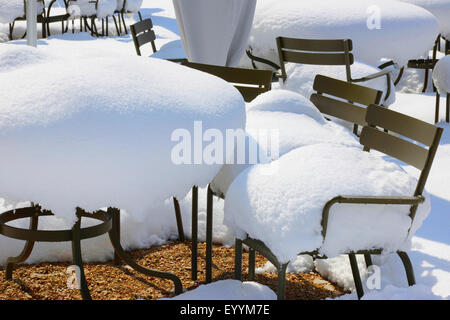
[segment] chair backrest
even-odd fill
[[[153,29],[153,25],[152,20],[148,18],[142,21],[136,23],[130,26],[132,36],[137,54],[140,56],[141,54],[140,48],[141,46],[150,42],[152,46],[153,52],[154,53],[157,51],[155,43],[156,37],[155,33]]]
[[[352,41],[349,39],[324,40],[320,39],[301,39],[282,37],[276,38],[283,80],[285,81],[287,77],[285,69],[285,63],[288,62],[304,64],[321,65],[346,65],[347,81],[351,81],[350,65],[354,64],[354,56],[351,52],[353,48]]]
[[[362,126],[366,125],[366,108],[363,106],[368,106],[372,104],[379,104],[382,96],[381,91],[340,80],[321,75],[317,75],[312,88],[317,92],[312,94],[310,98],[311,102],[318,108],[321,113],[337,118],[348,121],[356,125]],[[357,103],[361,105],[353,104]]]
[[[260,70],[237,68],[219,66],[195,63],[185,61],[181,64],[216,76],[223,79],[228,82],[232,83],[240,92],[246,102],[249,102],[256,98],[258,95],[271,90],[272,71],[268,70]]]
[[[367,110],[366,119],[368,125],[363,128],[360,138],[360,142],[364,147],[366,151],[374,149],[408,164],[415,167],[421,171],[417,186],[414,195],[417,196],[422,194],[442,135],[443,129],[428,123],[377,105],[370,105]],[[387,129],[390,133],[379,130],[377,127]],[[389,134],[392,132],[398,135]]]

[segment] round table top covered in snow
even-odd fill
[[[309,1],[287,0],[282,1],[274,0],[259,0],[257,6],[249,44],[253,49],[255,55],[265,57],[274,61],[278,61],[278,54],[276,48],[276,37],[281,36],[296,38],[317,39],[351,39],[353,43],[353,53],[356,59],[373,65],[377,65],[382,58],[391,59],[402,65],[406,64],[408,60],[419,57],[432,47],[439,30],[438,22],[434,16],[425,9],[403,2],[388,0],[325,0]]]
[[[0,147],[3,155],[0,161],[0,198],[38,202],[56,214],[73,214],[76,205],[90,211],[109,206],[121,208],[132,214],[146,214],[152,205],[174,196],[183,197],[193,185],[206,186],[220,170],[221,164],[210,164],[202,158],[203,150],[210,142],[203,142],[203,135],[209,128],[225,135],[225,129],[245,128],[245,104],[242,97],[234,87],[221,79],[168,61],[92,50],[89,55],[69,49],[60,49],[54,52],[45,46],[34,48],[18,44],[0,44]]]

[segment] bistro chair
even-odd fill
[[[340,80],[321,75],[317,75],[314,80],[313,89],[317,92],[311,95],[310,100],[318,109],[323,114],[347,121],[353,124],[354,128],[354,133],[358,134],[358,126],[362,127],[366,125],[366,107],[372,104],[379,104],[381,99],[382,93],[381,91]]]
[[[184,61],[181,64],[188,67],[217,76],[234,85],[236,89],[240,92],[246,102],[250,102],[259,95],[272,89],[271,88],[272,71],[268,70],[259,70],[235,68],[195,63]],[[208,185],[207,198],[207,211],[206,234],[206,283],[212,282],[212,240],[213,218],[213,195],[223,199],[225,195],[216,193]],[[198,230],[198,187],[194,186],[192,190],[192,260],[192,279],[197,280],[197,244],[198,238],[197,234]],[[174,198],[174,203],[180,239],[184,239],[184,234],[181,238],[182,226],[180,208],[178,200]]]
[[[253,56],[250,49],[246,52],[250,58],[254,67],[256,68],[255,61],[267,64],[281,72],[275,75],[277,78],[281,78],[284,83],[287,79],[287,75],[285,67],[285,63],[292,63],[316,65],[341,65],[346,67],[346,77],[348,82],[356,83],[363,82],[385,76],[387,81],[387,91],[384,100],[387,100],[390,95],[391,89],[391,78],[390,74],[391,70],[385,70],[357,79],[353,78],[351,72],[351,66],[355,61],[352,53],[353,45],[352,40],[348,39],[343,40],[339,39],[333,40],[311,39],[304,39],[281,37],[276,38],[279,58],[279,65],[269,60]]]
[[[157,52],[156,44],[155,46],[156,35],[153,29],[153,25],[152,20],[149,18],[142,21],[136,23],[130,26],[131,33],[136,51],[137,55],[141,57],[141,52],[140,48],[144,45],[150,43],[152,48],[153,53]],[[181,62],[187,60],[184,58],[177,58],[175,59],[166,59],[173,62]]]
[[[443,129],[417,119],[387,109],[377,105],[371,105],[367,108],[366,119],[367,124],[361,132],[360,142],[366,151],[374,149],[415,167],[421,171],[414,194],[400,197],[366,196],[338,196],[331,199],[324,205],[322,215],[322,236],[325,241],[327,233],[328,219],[331,207],[336,204],[344,203],[349,204],[398,205],[409,205],[410,209],[411,227],[414,221],[418,206],[424,202],[423,191],[442,135]],[[285,280],[287,264],[281,264],[271,250],[260,240],[248,237],[244,240],[236,239],[235,254],[235,278],[242,281],[242,245],[245,244],[251,248],[249,256],[249,280],[253,282],[255,275],[255,250],[267,258],[278,269],[278,299],[285,299],[286,278]],[[355,254],[363,254],[367,265],[372,265],[371,254],[381,254],[384,248],[367,248],[367,250],[353,251],[347,252],[349,258],[358,298],[359,300],[364,294],[362,283]],[[403,251],[397,251],[405,269],[409,286],[415,285],[415,278],[412,265],[407,253]],[[319,256],[317,251],[300,253],[298,254],[308,254],[318,258],[327,258],[323,256]],[[399,135],[397,136],[381,131],[376,127],[385,128]],[[414,141],[420,143],[426,147],[415,144]]]

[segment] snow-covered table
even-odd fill
[[[183,198],[193,185],[206,186],[220,170],[221,164],[210,164],[203,158],[203,133],[212,128],[224,135],[226,129],[245,128],[245,104],[241,95],[233,86],[216,77],[163,60],[101,51],[89,56],[63,49],[56,54],[44,46],[37,49],[11,44],[1,44],[0,51],[0,147],[5,155],[0,161],[0,197],[38,202],[58,215],[73,218],[76,205],[90,212],[106,206],[121,208],[138,217],[150,214],[150,207],[173,196]]]
[[[450,0],[400,0],[400,1],[416,5],[425,9],[432,13],[437,19],[439,24],[441,34],[448,40],[450,37]]]
[[[259,0],[256,9],[253,27],[250,36],[249,44],[253,49],[254,54],[274,61],[278,61],[275,38],[279,36],[298,38],[327,39],[352,39],[354,48],[353,52],[356,59],[377,66],[382,58],[391,59],[401,65],[405,65],[409,59],[413,59],[422,55],[432,47],[439,31],[438,21],[431,13],[424,9],[407,3],[389,0],[345,0],[341,1],[329,0],[308,1],[288,0],[281,1],[275,0]]]

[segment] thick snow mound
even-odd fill
[[[305,96],[306,97],[310,97],[313,92],[314,94],[313,85],[316,75],[321,74],[329,77],[347,81],[345,66],[327,66],[307,65],[288,63],[285,65],[288,78],[284,84],[280,79],[280,88],[293,91]],[[375,89],[383,92],[381,103],[387,107],[395,102],[395,87],[392,81],[392,76],[390,83],[390,93],[386,100],[388,86],[387,77],[383,76],[378,78],[363,82],[358,82],[357,84]],[[356,61],[351,67],[352,78],[356,79],[379,72],[380,70],[365,63]],[[276,84],[273,88],[277,88]]]
[[[275,293],[268,287],[255,282],[240,282],[242,281],[227,279],[229,280],[224,280],[205,285],[201,285],[197,288],[172,298],[174,300],[276,300],[277,298]],[[160,299],[164,301],[169,299]]]
[[[392,59],[401,65],[405,65],[409,59],[417,58],[432,47],[434,40],[439,32],[439,26],[435,17],[425,9],[405,3],[389,0],[345,0],[341,1],[329,0],[319,0],[312,3],[308,1],[288,0],[281,1],[273,0],[259,0],[257,6],[249,45],[253,48],[255,56],[260,56],[279,62],[275,39],[279,36],[313,39],[352,39],[355,58],[375,66],[383,58]]]
[[[16,19],[25,16],[24,0],[0,0],[0,23],[12,23]],[[43,12],[43,6],[41,2],[38,2],[37,7],[37,13],[39,14]]]
[[[93,2],[89,0],[77,0],[75,1],[71,1],[69,2],[68,11],[71,15],[73,17],[78,17],[80,16],[85,17],[89,17],[93,16],[97,14],[95,1]],[[103,5],[100,6],[103,7]]]
[[[140,9],[142,5],[143,0],[127,0],[124,8],[124,0],[117,0],[117,10],[120,11],[121,11],[123,8],[125,12],[138,12]]]
[[[224,223],[229,226],[241,240],[247,236],[262,240],[282,262],[293,261],[299,252],[313,251],[319,248],[321,253],[332,257],[348,250],[368,249],[381,247],[391,252],[401,248],[408,248],[407,230],[410,226],[409,207],[405,206],[345,205],[336,205],[331,209],[326,239],[323,242],[321,221],[323,207],[328,200],[339,195],[355,195],[390,196],[413,195],[417,180],[409,175],[396,164],[385,160],[377,154],[364,152],[361,149],[329,144],[319,144],[296,149],[269,164],[256,165],[246,170],[237,177],[229,188],[225,202],[225,212]],[[420,226],[430,210],[429,201],[419,207],[412,233]]]
[[[34,49],[41,60],[35,64],[27,52],[27,64],[12,58],[10,66],[3,65],[0,74],[0,147],[7,156],[0,161],[0,193],[1,197],[38,202],[60,215],[73,215],[76,205],[91,211],[106,206],[119,207],[134,215],[147,214],[151,203],[159,203],[172,196],[182,197],[195,185],[206,186],[220,170],[221,164],[208,164],[204,161],[194,166],[188,163],[177,165],[173,158],[174,147],[185,141],[194,145],[194,138],[202,144],[202,133],[212,127],[225,135],[225,129],[245,128],[245,104],[239,92],[232,86],[219,78],[163,60],[117,54],[88,57],[67,52],[56,57],[45,58],[48,48]],[[2,45],[0,59],[22,53],[24,46]],[[182,129],[191,136],[181,140],[178,135],[173,136],[175,129]],[[194,134],[194,121],[201,121],[203,132]]]
[[[439,60],[436,64],[432,75],[434,83],[437,89],[440,94],[445,94],[450,93],[450,55],[447,55]]]
[[[312,118],[320,123],[324,123],[325,120],[319,110],[303,95],[286,90],[272,90],[260,95],[247,105],[247,112],[252,111],[261,111],[284,112],[303,114]]]
[[[432,13],[437,19],[439,24],[441,34],[448,39],[450,36],[450,2],[446,0],[400,0],[400,1],[416,5],[425,9]]]
[[[284,90],[273,90],[261,95],[247,105],[246,128],[247,135],[246,146],[246,162],[242,164],[225,164],[211,184],[212,189],[217,193],[224,195],[235,178],[245,169],[256,162],[251,162],[249,154],[257,148],[258,163],[266,163],[278,158],[296,148],[309,145],[327,143],[358,147],[359,143],[347,128],[326,120],[314,105],[304,97],[296,93]]]

